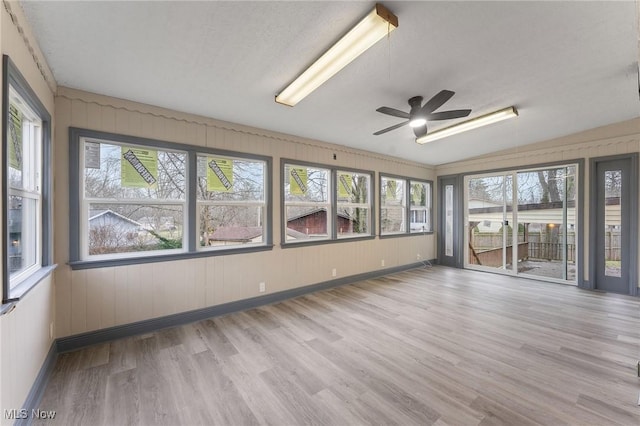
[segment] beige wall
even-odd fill
[[[14,422],[4,418],[4,409],[21,409],[51,346],[50,326],[54,319],[54,280],[50,277],[43,281],[20,301],[12,312],[0,317],[0,424],[10,424]],[[4,2],[0,7],[0,42],[2,53],[9,55],[48,111],[53,117],[55,84],[26,23],[19,5],[14,2]],[[4,131],[3,124],[0,119],[0,131]],[[0,243],[0,255],[4,246]]]
[[[383,269],[380,262],[385,261],[385,268],[415,263],[418,253],[423,260],[436,257],[434,235],[371,240],[282,249],[280,245],[280,159],[284,158],[434,180],[434,168],[371,153],[242,126],[61,87],[56,98],[56,154],[55,177],[56,192],[55,229],[55,260],[59,265],[56,274],[56,335],[60,337],[259,296],[259,282],[266,282],[267,293],[280,291],[331,280],[333,268],[337,269],[337,278]],[[68,130],[69,126],[269,156],[273,158],[273,222],[274,247],[272,251],[166,262],[73,271],[67,265],[69,253],[68,228]]]
[[[584,216],[584,235],[581,243],[584,247],[585,258],[582,266],[585,278],[588,279],[589,261],[588,257],[590,232],[589,225],[589,188],[590,176],[589,163],[591,158],[602,157],[614,155],[640,152],[640,119],[634,119],[559,138],[476,158],[471,160],[442,165],[436,168],[436,174],[440,176],[500,169],[524,167],[530,165],[585,159],[584,174],[585,181],[584,202],[585,209]],[[640,270],[640,257],[638,262]]]

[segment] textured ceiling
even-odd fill
[[[273,96],[375,6],[373,2],[172,2],[26,1],[21,4],[59,85],[390,155],[434,165],[455,161],[638,117],[640,110],[638,90],[638,17],[635,2],[393,2],[383,2],[399,19],[399,27],[292,109],[275,103]],[[454,90],[457,94],[440,109],[472,108],[471,118],[514,104],[521,117],[424,145],[418,145],[409,126],[377,137],[371,134],[402,120],[376,113],[376,108],[383,105],[408,111],[407,99],[418,94],[428,99],[442,89]],[[451,121],[430,123],[430,131],[455,122]]]

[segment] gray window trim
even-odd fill
[[[158,140],[79,128],[69,127],[69,179],[70,195],[69,199],[70,215],[69,233],[70,249],[70,259],[69,264],[74,270],[159,262],[196,258],[219,256],[266,251],[273,250],[272,231],[272,193],[273,180],[272,175],[272,158],[260,155]],[[95,260],[82,260],[80,256],[80,204],[81,200],[80,185],[80,141],[82,137],[109,140],[119,143],[127,143],[164,149],[186,151],[188,180],[187,185],[187,251],[173,254],[146,254],[136,257]],[[197,191],[194,183],[197,178],[197,157],[198,153],[203,153],[243,159],[263,161],[266,165],[265,176],[265,244],[246,247],[238,246],[213,250],[197,250]]]
[[[407,181],[407,197],[408,221],[409,227],[408,232],[413,235],[421,235],[432,234],[434,233],[433,214],[433,202],[434,182],[430,180],[410,178]],[[426,231],[420,231],[412,232],[410,228],[411,210],[411,184],[413,183],[429,184],[430,190],[428,194],[429,204],[428,208],[426,209],[429,215],[430,222],[430,229]]]
[[[433,198],[434,188],[434,182],[431,180],[411,177],[380,172],[378,181],[380,190],[382,189],[382,179],[385,178],[404,180],[405,184],[405,219],[407,226],[404,232],[389,234],[383,234],[381,229],[382,225],[382,221],[380,220],[378,233],[380,239],[430,235],[434,234],[433,212],[434,196]],[[410,227],[411,210],[410,201],[411,203],[409,187],[410,188],[411,182],[422,183],[426,183],[430,184],[430,192],[429,196],[431,200],[431,205],[428,210],[431,218],[431,228],[429,231],[417,232],[411,232]],[[382,201],[382,195],[379,194],[380,198],[379,213],[381,217]]]
[[[281,248],[288,248],[339,243],[369,240],[376,238],[375,231],[375,172],[370,170],[365,170],[348,167],[332,166],[324,164],[302,161],[286,158],[281,158],[280,163],[280,169],[281,195],[280,200],[281,222],[280,226],[281,230]],[[332,230],[329,238],[310,241],[292,242],[286,242],[286,227],[285,222],[286,218],[284,186],[285,178],[285,164],[306,166],[329,170],[331,178],[332,192],[330,201],[332,208],[331,226]],[[338,171],[352,172],[364,174],[368,174],[370,178],[371,234],[358,237],[338,238],[336,229],[337,217],[337,191],[333,187],[336,183],[336,177]]]
[[[376,230],[375,221],[375,192],[376,188],[375,181],[375,171],[358,169],[347,167],[334,167],[332,170],[332,177],[334,185],[337,185],[337,175],[338,171],[349,172],[369,175],[370,179],[369,182],[370,186],[369,190],[370,210],[370,229],[371,231],[369,235],[357,237],[348,237],[338,238],[337,233],[337,210],[338,206],[337,193],[337,189],[334,188],[333,194],[335,210],[336,212],[333,216],[333,224],[332,228],[334,231],[334,240],[338,242],[356,241],[374,239],[376,235],[375,230]]]
[[[51,116],[16,66],[7,55],[3,55],[3,78],[2,115],[5,125],[8,121],[9,109],[9,86],[13,87],[30,107],[42,119],[42,180],[41,203],[42,236],[41,245],[41,267],[12,290],[10,288],[10,278],[8,264],[8,250],[5,249],[2,258],[3,273],[2,302],[4,304],[18,300],[49,275],[55,267],[52,263],[53,256],[52,239],[52,174]],[[8,194],[8,186],[6,160],[8,156],[8,140],[7,133],[5,130],[2,135],[2,149],[4,162],[2,168],[2,189],[4,195]],[[2,237],[5,248],[8,240],[8,203],[3,199],[2,208]]]

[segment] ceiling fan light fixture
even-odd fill
[[[427,122],[428,121],[424,118],[420,117],[416,117],[409,122],[409,126],[413,128],[419,127],[425,125]]]
[[[376,4],[375,8],[354,27],[331,47],[291,83],[275,97],[275,102],[290,106],[294,106],[339,71],[385,36],[398,27],[398,18],[381,4]]]
[[[466,121],[429,133],[416,139],[416,143],[423,144],[471,130],[498,122],[511,118],[517,117],[519,114],[515,107],[511,106],[510,107],[491,113]]]

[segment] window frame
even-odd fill
[[[335,229],[337,240],[350,240],[368,237],[375,237],[374,217],[375,213],[374,208],[374,194],[373,190],[374,186],[374,173],[365,171],[357,170],[349,168],[343,168],[337,167],[332,171],[334,178],[334,190],[335,204],[333,218],[335,223],[334,224],[333,229]],[[368,203],[361,203],[341,202],[338,198],[338,189],[339,181],[338,177],[339,173],[345,173],[367,175],[369,184],[368,193]],[[366,208],[368,211],[368,223],[367,229],[370,231],[366,234],[350,236],[340,236],[338,233],[338,228],[337,224],[338,218],[338,210],[342,204],[342,206],[357,208]],[[361,207],[366,204],[368,207]]]
[[[2,209],[3,218],[2,225],[2,231],[5,248],[2,258],[3,270],[2,303],[7,304],[18,301],[42,280],[51,274],[55,267],[53,263],[52,234],[52,177],[51,116],[19,70],[7,55],[3,55],[3,87],[2,114],[4,122],[2,140],[3,165],[2,186],[4,197]],[[40,190],[36,191],[39,204],[37,208],[36,263],[16,277],[17,281],[12,287],[9,269],[9,231],[8,224],[9,214],[8,201],[11,191],[9,187],[8,170],[9,146],[8,131],[10,88],[19,96],[36,115],[41,123],[40,136],[40,160],[37,166],[39,177]]]
[[[173,207],[178,206],[182,207],[183,224],[188,223],[188,211],[187,207],[189,186],[188,177],[188,153],[182,150],[172,149],[164,147],[160,148],[154,146],[155,151],[160,151],[184,154],[185,158],[185,182],[183,199],[169,198],[150,198],[146,199],[134,198],[123,198],[117,199],[105,197],[88,197],[85,193],[86,179],[80,175],[80,218],[90,218],[91,205],[104,205],[163,206]],[[91,231],[91,224],[83,219],[78,221],[79,225],[78,235],[83,236],[79,241],[81,258],[90,261],[108,260],[132,257],[138,257],[142,254],[156,253],[160,255],[164,254],[181,253],[186,251],[188,240],[184,225],[181,239],[182,247],[174,249],[154,250],[149,250],[137,252],[128,252],[97,254],[90,254],[88,237]],[[81,149],[85,143],[102,143],[125,148],[143,149],[150,147],[131,143],[122,143],[118,141],[94,138],[80,137],[80,164],[85,164],[85,150]],[[113,213],[119,214],[111,209]],[[88,167],[84,166],[83,171]]]
[[[375,171],[357,169],[348,167],[334,166],[286,158],[281,158],[280,163],[280,183],[281,188],[280,207],[281,215],[280,219],[281,235],[281,248],[287,248],[358,241],[374,239],[376,237],[375,232],[375,202],[374,198],[375,190]],[[285,174],[285,168],[287,165],[292,166],[301,166],[327,170],[329,171],[329,181],[328,185],[329,195],[327,204],[331,209],[331,217],[327,219],[327,225],[330,230],[326,238],[301,241],[294,240],[290,241],[286,241],[287,217],[286,210],[287,204],[285,200],[285,184],[288,178]],[[338,172],[348,172],[369,175],[369,233],[358,236],[346,237],[339,237],[337,233],[337,214],[339,205],[337,199],[337,176]]]
[[[269,226],[267,222],[267,196],[271,191],[269,186],[270,165],[263,160],[254,158],[224,155],[214,155],[221,159],[263,163],[263,195],[262,200],[237,201],[211,200],[199,200],[196,187],[196,229],[200,230],[200,208],[204,206],[231,206],[258,207],[262,209],[262,233],[263,241],[254,243],[249,242],[245,243],[242,247],[256,246],[257,247],[264,245],[267,240],[267,230]],[[208,246],[201,246],[199,239],[196,242],[196,250],[205,252],[228,249],[241,246],[239,244],[232,245]],[[197,160],[198,156],[212,156],[212,152],[198,152],[196,155],[196,169],[197,167]]]
[[[380,221],[378,232],[380,239],[410,236],[429,235],[434,234],[433,225],[433,180],[416,178],[385,173],[380,172],[379,175],[379,189],[380,204],[378,210]],[[404,231],[394,232],[387,232],[383,233],[382,226],[382,210],[384,206],[382,202],[382,179],[387,179],[400,180],[404,182],[405,191],[404,198],[404,218],[406,225]],[[411,185],[416,183],[427,184],[429,189],[426,195],[427,204],[426,208],[418,210],[427,212],[430,226],[428,230],[411,231],[411,212],[417,210],[411,208]]]
[[[69,235],[69,264],[73,270],[169,261],[174,260],[236,254],[271,250],[273,248],[272,237],[272,157],[224,150],[213,148],[112,133],[79,128],[69,127],[69,183],[70,191],[69,204],[70,212]],[[183,246],[178,252],[165,250],[140,252],[140,255],[117,255],[107,258],[83,258],[81,251],[81,238],[88,238],[88,235],[82,235],[80,223],[84,195],[82,185],[84,168],[81,160],[83,156],[80,151],[83,139],[102,140],[122,145],[132,145],[170,151],[180,151],[186,153],[186,182],[185,207],[183,229]],[[265,166],[264,196],[265,200],[264,227],[264,240],[262,244],[232,245],[213,250],[200,250],[199,245],[199,225],[197,191],[197,155],[208,155],[229,158],[263,161]]]
[[[420,234],[433,233],[433,203],[432,199],[433,195],[433,182],[419,179],[408,179],[409,201],[408,207],[409,211],[409,219],[407,223],[409,224],[409,233],[414,234]],[[411,189],[414,184],[427,185],[426,193],[425,206],[412,206],[411,203],[412,200]],[[427,221],[428,226],[427,229],[415,230],[415,231],[411,229],[411,220],[414,211],[419,212],[424,211]]]

